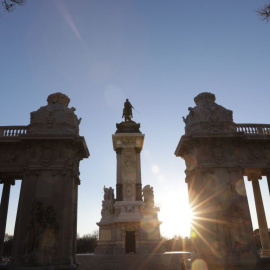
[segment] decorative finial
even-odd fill
[[[203,104],[207,104],[216,102],[215,101],[215,95],[209,92],[203,92],[201,93],[194,98],[194,101],[196,105]]]
[[[47,100],[48,104],[61,104],[67,107],[70,101],[70,100],[68,96],[59,92],[55,93],[54,93],[48,96]]]

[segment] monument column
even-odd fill
[[[10,191],[10,186],[15,184],[15,183],[14,179],[7,179],[3,180],[0,180],[0,183],[3,184],[2,197],[1,196],[0,215],[0,264],[2,260],[2,255],[3,249],[4,239],[6,227],[6,222],[7,218],[9,201]]]
[[[260,237],[261,241],[262,249],[260,255],[260,257],[269,257],[270,255],[270,245],[268,228],[264,209],[261,193],[259,184],[258,180],[263,178],[260,175],[256,173],[251,173],[249,174],[248,175],[248,180],[253,182],[252,183],[253,189],[257,215],[258,220]]]
[[[123,193],[122,195],[123,189],[122,180],[122,176],[121,171],[122,173],[121,164],[121,156],[122,148],[118,148],[116,149],[117,157],[117,176],[116,193],[116,201],[122,201],[123,199]]]
[[[141,175],[141,163],[140,156],[141,148],[137,147],[135,148],[136,154],[136,201],[142,201],[142,192]]]
[[[113,144],[113,148],[117,155],[116,192],[116,201],[114,198],[114,191],[111,187],[107,188],[104,185],[104,200],[102,201],[101,220],[97,224],[99,227],[99,238],[95,252],[97,254],[111,254],[140,253],[165,252],[161,244],[160,233],[159,227],[161,223],[158,219],[158,208],[154,206],[154,196],[153,187],[146,185],[143,189],[143,201],[142,197],[141,162],[140,153],[143,148],[144,138],[144,134],[141,134],[140,128],[140,124],[131,120],[132,116],[132,106],[126,98],[122,117],[126,120],[116,124],[117,131],[112,136]]]

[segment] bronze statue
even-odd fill
[[[134,108],[131,104],[127,98],[126,101],[124,104],[124,106],[122,118],[124,117],[125,118],[125,122],[127,121],[131,121],[131,118],[133,118],[132,112],[132,108]]]

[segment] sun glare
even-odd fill
[[[191,209],[188,202],[187,196],[180,196],[174,192],[168,192],[162,203],[159,215],[159,219],[162,221],[161,228],[161,235],[165,237],[171,238],[175,236],[190,236],[190,225],[193,217]]]

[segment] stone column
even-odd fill
[[[262,198],[259,184],[258,179],[262,179],[261,175],[254,173],[252,173],[248,175],[248,180],[253,182],[252,183],[253,189],[255,202],[258,221],[259,226],[259,230],[262,248],[260,255],[260,257],[270,257],[270,245],[268,227],[265,214]]]
[[[0,184],[1,182],[3,185],[2,195],[1,199],[0,214],[0,264],[2,261],[2,256],[4,240],[6,226],[6,222],[7,218],[9,201],[10,191],[10,186],[15,184],[15,181],[12,179],[8,179],[6,180],[0,180]]]
[[[136,147],[135,149],[136,153],[136,201],[142,201],[142,193],[141,176],[141,163],[140,156],[141,148]]]
[[[268,185],[269,193],[270,195],[270,170],[269,168],[266,172],[267,181]]]
[[[121,156],[122,148],[118,148],[116,149],[117,157],[117,176],[116,193],[116,201],[121,201],[123,200],[122,187],[122,177],[121,160]]]

